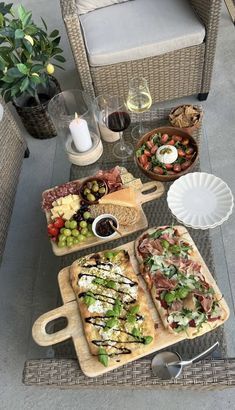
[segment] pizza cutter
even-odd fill
[[[189,365],[198,361],[205,357],[219,346],[219,342],[218,341],[209,348],[193,358],[189,360],[182,360],[181,356],[176,352],[165,351],[161,352],[154,356],[153,360],[151,365],[154,376],[155,376],[163,380],[168,380],[174,378],[178,378],[181,373],[183,367]]]

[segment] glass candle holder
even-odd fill
[[[64,91],[54,96],[51,100],[48,106],[48,110],[57,132],[57,134],[61,141],[68,156],[70,162],[77,165],[88,165],[97,161],[103,153],[103,148],[100,136],[98,125],[95,118],[94,107],[94,102],[88,94],[81,90],[77,89]]]
[[[109,95],[100,95],[94,99],[94,107],[96,119],[98,123],[99,128],[101,137],[104,141],[109,142],[114,142],[120,139],[120,137],[119,133],[115,132],[112,131],[108,129],[105,123],[105,111],[107,104],[107,102],[110,97]]]

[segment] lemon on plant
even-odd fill
[[[39,74],[34,72],[31,74],[31,75],[35,77],[39,77]]]
[[[25,39],[33,46],[34,45],[34,41],[32,37],[29,35],[25,35],[24,38]]]
[[[46,70],[48,74],[53,74],[55,69],[54,68],[54,64],[53,66],[50,62],[48,65],[47,63]]]

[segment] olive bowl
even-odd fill
[[[79,194],[81,199],[85,203],[90,205],[98,203],[99,199],[108,193],[108,188],[107,184],[104,179],[97,177],[90,177],[86,179],[85,179],[82,183],[79,190]],[[104,193],[100,194],[99,192],[93,192],[92,189],[92,182],[94,181],[98,183],[98,185],[102,185],[102,188],[106,188],[105,189]],[[95,200],[89,200],[84,193],[85,188],[87,188],[91,190],[91,194],[95,197]],[[91,185],[91,188],[88,187]]]

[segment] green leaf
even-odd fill
[[[0,11],[0,26],[2,27],[4,22],[4,18],[2,13]]]
[[[18,78],[22,77],[22,73],[17,69],[19,68],[13,67],[11,68],[7,71],[7,75],[10,77],[14,78]]]
[[[132,307],[129,311],[130,314],[137,314],[139,312],[140,308],[140,306],[138,305],[136,305]]]
[[[18,28],[15,32],[15,39],[20,39],[24,38],[25,33],[24,32],[23,30],[19,29]]]
[[[144,343],[145,345],[149,344],[153,341],[153,337],[151,336],[145,336],[144,339]]]
[[[61,66],[56,64],[53,62],[53,65],[58,68],[64,71],[65,71],[65,68]]]
[[[55,46],[59,45],[61,37],[60,36],[52,40],[53,47],[54,46]]]
[[[23,74],[28,74],[28,70],[29,71],[26,65],[21,63],[16,65],[18,66],[17,67],[19,71]]]
[[[134,327],[132,330],[132,332],[131,332],[134,337],[136,338],[140,338],[141,337],[140,330],[138,328]]]
[[[12,100],[11,93],[10,89],[9,91],[8,89],[4,94],[4,99],[6,103]]]
[[[11,10],[13,3],[7,4],[6,4],[3,2],[1,2],[0,5],[0,12],[4,15],[5,15],[11,12]]]
[[[21,87],[20,85],[20,90],[23,92],[27,89],[29,84],[29,80],[28,77],[25,77],[22,82]]]
[[[43,69],[43,65],[41,64],[36,64],[31,67],[31,72],[37,73],[41,70]]]
[[[23,6],[21,4],[18,8],[18,14],[21,21],[23,21],[27,13]]]
[[[115,317],[116,315],[114,311],[112,310],[108,310],[105,315],[108,317]]]
[[[117,285],[115,281],[111,280],[107,280],[106,284],[107,286],[108,287],[112,289],[116,289]]]
[[[101,364],[103,364],[106,368],[108,365],[109,358],[108,355],[106,351],[103,347],[100,347],[98,351],[98,358]]]
[[[10,84],[14,82],[14,78],[12,77],[8,77],[10,76],[7,75],[3,76],[1,80],[6,83]]]
[[[49,37],[53,38],[58,36],[59,35],[59,31],[56,29],[54,30],[50,33]]]
[[[48,27],[47,29],[47,25],[44,19],[41,17],[42,22],[45,29],[47,32]]]
[[[30,55],[33,51],[33,48],[29,41],[28,41],[25,39],[23,39],[23,43],[25,47],[29,53]]]
[[[86,296],[85,295],[83,299],[84,301],[84,302],[88,307],[96,302],[96,299],[94,297],[87,295]]]
[[[136,316],[131,314],[127,314],[127,322],[131,324],[135,324],[136,320]]]
[[[113,317],[113,318],[108,319],[106,323],[106,327],[108,328],[112,328],[116,326],[118,326],[119,322],[117,318]]]
[[[27,12],[22,21],[23,28],[25,28],[30,22],[32,17],[32,13],[31,12]]]

